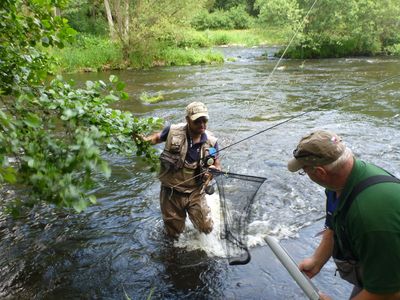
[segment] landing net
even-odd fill
[[[252,209],[256,194],[260,187],[267,178],[217,171],[212,171],[217,186],[220,200],[221,221],[220,236],[221,240],[225,240],[227,256],[230,265],[235,265],[246,264],[250,261],[251,257],[247,247],[248,227],[253,216]]]

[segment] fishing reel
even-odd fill
[[[209,167],[213,165],[215,161],[217,150],[212,147],[206,150],[208,150],[208,155],[203,159],[201,163],[202,165],[202,169],[204,169],[203,182],[203,186],[202,191],[209,195],[212,195],[215,191],[213,184],[211,184],[212,176],[211,172],[209,172]]]
[[[208,155],[203,159],[202,163],[203,167],[207,168],[214,164],[216,158],[217,150],[213,147],[212,147],[208,149]]]

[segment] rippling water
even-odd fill
[[[255,208],[256,218],[250,226],[249,238],[253,260],[246,266],[228,267],[216,233],[208,237],[196,233],[191,225],[174,247],[164,240],[158,200],[159,185],[156,178],[145,165],[134,158],[107,156],[113,168],[113,176],[92,192],[98,196],[99,204],[78,215],[48,208],[38,208],[27,218],[15,220],[0,215],[0,298],[11,299],[145,299],[150,295],[155,299],[304,299],[304,295],[263,242],[262,236],[276,235],[291,255],[297,260],[310,254],[319,240],[313,237],[323,225],[314,221],[324,214],[323,190],[304,177],[286,171],[286,162],[301,136],[315,129],[330,129],[340,134],[358,157],[377,164],[400,176],[400,154],[400,85],[399,77],[380,86],[375,83],[398,74],[400,60],[389,58],[357,58],[314,60],[283,60],[273,75],[268,77],[278,61],[272,58],[274,48],[220,48],[225,56],[235,59],[223,65],[159,68],[139,72],[129,71],[113,72],[126,82],[131,100],[120,104],[120,108],[145,116],[159,116],[172,123],[183,121],[185,106],[192,101],[203,101],[208,105],[210,113],[209,127],[220,139],[220,146],[223,147],[303,112],[309,111],[304,115],[221,152],[223,168],[236,173],[267,177],[256,198]],[[333,264],[329,264],[315,280],[316,285],[335,299],[347,298],[350,286],[333,276]],[[141,103],[139,97],[144,91],[151,95],[161,92],[166,101],[151,105]],[[73,75],[77,82],[108,78],[109,73]],[[218,212],[217,201],[213,199],[213,212]],[[367,86],[372,87],[367,90],[357,90]]]

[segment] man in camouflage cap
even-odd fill
[[[217,156],[211,160],[211,165],[204,166],[204,159],[214,152],[218,152],[218,145],[217,140],[211,132],[206,129],[209,116],[207,107],[201,102],[193,102],[186,106],[186,111],[185,123],[174,124],[166,126],[161,132],[152,135],[144,139],[154,144],[165,142],[164,150],[160,156],[161,165],[159,178],[161,182],[160,201],[161,210],[166,231],[169,237],[178,238],[185,228],[186,215],[187,213],[195,228],[201,232],[208,234],[213,230],[213,221],[210,214],[210,209],[206,202],[205,193],[207,190],[206,186],[210,178],[211,174],[207,172],[207,168],[212,168],[221,169],[219,160]]]

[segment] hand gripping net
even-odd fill
[[[252,208],[256,194],[260,187],[267,178],[262,177],[250,176],[212,170],[212,173],[218,188],[220,201],[221,217],[221,221],[220,238],[226,241],[226,249],[228,260],[230,265],[239,265],[246,264],[250,261],[251,257],[247,247],[247,239],[248,227],[252,217]]]

